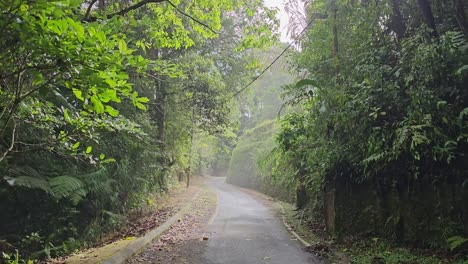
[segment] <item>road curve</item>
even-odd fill
[[[208,181],[209,186],[216,190],[218,197],[218,209],[213,221],[207,226],[207,230],[211,235],[205,249],[202,257],[203,263],[210,264],[286,264],[322,263],[310,254],[302,250],[302,246],[297,241],[292,239],[290,235],[280,220],[275,216],[271,210],[256,200],[248,194],[233,186],[225,183],[225,178],[213,178]]]

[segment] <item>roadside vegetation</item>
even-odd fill
[[[40,1],[8,0],[0,2],[0,171],[0,262],[16,263],[54,257],[99,244],[111,233],[116,232],[129,221],[156,207],[154,199],[180,183],[190,186],[190,175],[201,172],[202,167],[212,171],[226,168],[235,139],[236,123],[232,116],[238,106],[233,95],[256,68],[252,50],[269,46],[276,38],[271,30],[277,27],[275,11],[267,8],[259,1],[200,1],[192,2],[170,1],[71,0]]]
[[[266,7],[262,1],[94,0],[0,0],[0,253],[0,262],[15,263],[36,262],[102,244],[108,237],[122,232],[130,222],[159,207],[155,203],[176,186],[189,186],[193,174],[227,175],[227,182],[257,189],[269,195],[295,205],[287,214],[298,230],[311,233],[321,251],[342,252],[353,263],[466,263],[468,259],[468,28],[468,4],[462,0],[286,0],[285,9],[290,15],[289,36],[294,40],[292,44],[279,43],[277,10]]]
[[[468,117],[467,89],[468,83],[468,30],[466,17],[467,5],[462,1],[389,1],[354,1],[321,0],[317,1],[290,1],[288,6],[293,22],[290,29],[293,35],[298,36],[297,49],[289,55],[289,70],[297,79],[281,88],[284,108],[290,110],[271,126],[271,131],[278,130],[274,138],[276,144],[267,143],[270,139],[260,130],[263,124],[257,123],[260,134],[257,142],[247,133],[241,137],[235,152],[258,153],[259,149],[244,150],[240,143],[247,139],[256,146],[270,145],[269,155],[244,155],[241,162],[234,154],[230,164],[257,164],[251,172],[250,186],[262,190],[258,182],[280,187],[287,194],[275,195],[287,201],[292,197],[303,223],[319,233],[325,229],[324,242],[348,253],[353,263],[463,263],[468,261],[468,176],[466,168]],[[299,11],[301,5],[305,5],[305,15]],[[228,181],[236,183],[235,176]]]

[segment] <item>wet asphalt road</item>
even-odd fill
[[[207,232],[212,234],[201,255],[197,256],[203,263],[210,264],[285,264],[322,263],[313,256],[304,251],[298,241],[292,239],[292,237],[285,228],[280,219],[268,208],[246,193],[235,187],[225,183],[225,178],[211,178],[208,184],[217,191],[218,199],[218,209],[213,221],[206,228]]]

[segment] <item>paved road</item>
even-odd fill
[[[213,233],[206,246],[203,255],[198,257],[208,264],[289,264],[320,263],[317,259],[310,254],[302,250],[302,246],[295,240],[291,239],[291,236],[285,228],[280,219],[275,216],[271,210],[246,193],[233,186],[225,183],[225,178],[212,178],[208,184],[216,190],[218,195],[218,210],[213,222],[207,226],[207,231]]]

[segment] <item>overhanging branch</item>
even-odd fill
[[[206,28],[210,31],[215,34],[219,34],[209,26],[178,8],[175,4],[168,0],[144,0],[142,1],[137,3],[119,11],[108,15],[105,18],[110,19],[115,16],[120,16],[124,15],[133,10],[135,10],[148,4],[153,3],[157,3],[166,2],[176,10],[176,11],[189,18],[198,24]],[[92,7],[97,0],[93,0],[88,7],[85,16],[82,20],[82,22],[93,22],[97,21],[98,18],[94,16],[90,16],[90,14]]]
[[[142,1],[137,3],[119,11],[108,15],[106,16],[108,20],[109,19],[115,16],[120,16],[124,15],[129,12],[137,9],[151,3],[160,3],[166,1],[164,0],[144,0]],[[97,21],[97,17],[93,16],[90,16],[89,14],[83,18],[82,21],[85,22],[93,22]]]

